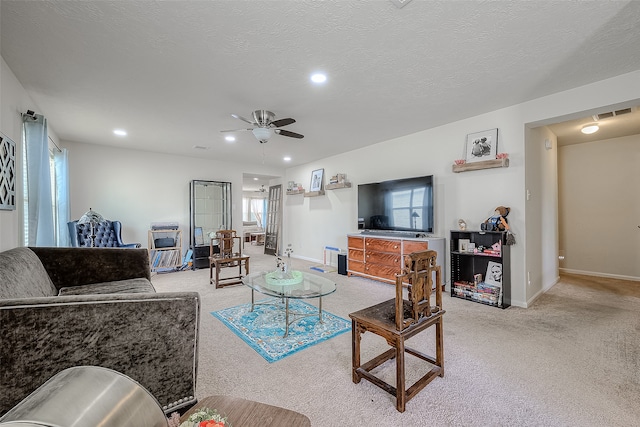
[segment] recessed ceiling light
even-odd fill
[[[119,136],[126,136],[127,134],[127,132],[125,130],[121,129],[116,129],[112,132],[116,135]]]
[[[313,83],[320,84],[325,83],[327,79],[327,76],[323,73],[315,73],[311,75],[311,80]]]
[[[291,157],[287,156],[282,159],[287,162],[291,161]]]
[[[256,177],[253,178],[254,181],[258,181],[260,179]]]
[[[225,140],[229,142],[233,142],[237,139],[234,136],[230,135],[226,136],[225,135]]]
[[[583,127],[582,126],[581,132],[585,134],[592,134],[598,131],[600,129],[599,128],[598,124],[597,124],[593,123],[595,124],[590,124]]]

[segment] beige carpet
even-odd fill
[[[405,413],[398,413],[392,396],[365,381],[355,385],[351,380],[351,333],[346,333],[271,364],[266,361],[219,321],[209,312],[250,301],[250,290],[242,285],[218,289],[208,284],[208,269],[155,275],[152,280],[158,291],[191,290],[201,293],[202,303],[197,393],[199,398],[216,394],[231,395],[296,410],[308,416],[314,426],[422,426],[432,424],[441,426],[640,426],[640,283],[567,275],[529,309],[511,308],[503,310],[445,296],[445,377],[436,379],[408,403]],[[348,313],[393,297],[393,286],[365,279],[324,273],[338,284],[337,291],[323,300],[323,309],[348,319]],[[262,246],[247,246],[246,250],[251,256],[251,271],[275,269],[274,257],[261,255]],[[363,337],[363,360],[387,348],[387,342],[367,332]],[[410,339],[411,346],[432,352],[433,337],[430,332]],[[422,372],[422,365],[409,357],[407,371],[413,377]],[[394,367],[392,362],[380,368],[393,384]],[[292,259],[293,268],[309,271],[310,262]]]

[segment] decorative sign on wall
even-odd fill
[[[16,206],[16,166],[15,162],[16,156],[16,146],[14,142],[5,136],[0,136],[0,209],[5,210],[15,210]]]

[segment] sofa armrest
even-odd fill
[[[64,287],[75,286],[137,278],[144,278],[151,279],[148,253],[147,249],[99,248],[73,248],[51,247],[29,247],[37,255],[57,289]]]
[[[199,294],[194,292],[171,292],[167,293],[67,296],[0,300],[0,412],[1,416],[56,373],[71,366],[93,365],[110,368],[129,376],[146,388],[160,403],[167,413],[194,403],[197,367],[198,330],[200,311]]]

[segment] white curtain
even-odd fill
[[[35,115],[35,118],[23,114],[25,144],[28,209],[27,215],[28,227],[27,243],[31,246],[55,246],[55,234],[49,157],[47,123],[46,119],[41,115]]]
[[[56,189],[55,190],[57,200],[56,207],[56,228],[57,246],[62,247],[66,247],[70,246],[70,239],[67,224],[70,219],[69,186],[69,178],[68,149],[55,150],[54,159],[55,168],[54,172]]]
[[[251,201],[251,211],[254,215],[256,218],[257,222],[260,226],[264,228],[263,220],[263,216],[264,206],[265,199],[258,199],[252,198]]]

